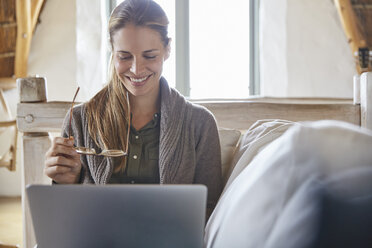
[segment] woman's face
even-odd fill
[[[127,25],[127,26],[117,31],[113,37],[113,57],[116,73],[130,93],[135,96],[148,96],[154,94],[158,94],[159,86],[159,80],[162,73],[163,62],[169,57],[169,46],[165,47],[158,32],[150,28],[141,26]]]

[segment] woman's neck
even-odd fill
[[[154,94],[150,96],[130,96],[130,100],[132,117],[132,126],[138,130],[147,124],[149,121],[153,119],[154,114],[159,112],[160,110],[160,95],[158,91],[157,94]]]

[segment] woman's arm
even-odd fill
[[[52,144],[45,156],[45,162],[44,173],[53,180],[53,183],[68,184],[78,183],[80,180],[82,164],[79,155],[74,148],[74,143],[77,143],[72,132],[72,137],[68,137],[68,133],[69,123],[70,114],[68,113],[65,118],[64,123],[62,129],[62,137],[55,137],[52,142]]]
[[[222,183],[221,160],[221,151],[218,131],[216,122],[213,115],[208,110],[204,110],[202,115],[197,118],[197,123],[196,144],[196,163],[194,183],[199,184],[205,184],[208,188],[207,215],[209,216],[215,207],[222,191]]]

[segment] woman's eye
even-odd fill
[[[127,60],[131,59],[131,56],[119,56],[117,57],[121,60]]]
[[[158,56],[155,55],[153,56],[145,55],[144,58],[149,59],[154,59]]]

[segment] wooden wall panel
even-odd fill
[[[5,77],[12,77],[14,73],[14,60],[15,60],[14,56],[12,57],[1,57],[0,55],[0,78]]]
[[[0,23],[6,22],[7,23],[14,22],[16,21],[15,14],[15,0],[0,0]]]
[[[13,24],[7,24],[1,25],[0,23],[0,54],[12,52],[15,52],[16,46],[17,28],[15,23],[11,23]]]

